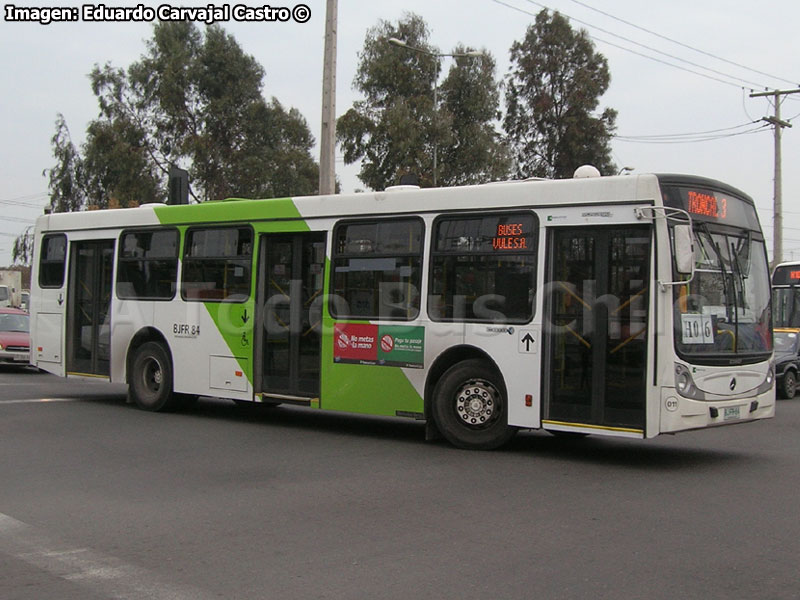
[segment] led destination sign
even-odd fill
[[[789,266],[789,265],[775,267],[776,268],[773,275],[773,285],[800,285],[800,268],[796,265]]]
[[[688,202],[688,212],[693,214],[706,216],[721,220],[726,219],[728,199],[725,197],[718,197],[712,194],[691,190],[687,192]]]
[[[436,227],[436,252],[455,253],[462,255],[469,254],[489,254],[532,253],[535,248],[536,221],[532,213],[497,213],[495,214],[442,219]]]
[[[496,236],[492,238],[492,247],[496,250],[514,250],[527,249],[527,234],[524,232],[522,223],[513,223],[509,224],[497,224]]]
[[[688,212],[695,220],[745,228],[756,232],[760,229],[755,207],[752,203],[743,197],[710,188],[687,185],[668,185],[662,186],[664,205],[682,209]]]

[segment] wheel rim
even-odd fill
[[[796,378],[792,375],[787,375],[786,378],[785,389],[786,395],[790,397],[794,396],[796,389]]]
[[[160,362],[153,358],[148,358],[143,369],[143,383],[146,390],[152,394],[156,394],[160,391],[163,381],[163,371]]]
[[[499,418],[501,409],[499,392],[490,382],[480,379],[467,381],[457,392],[455,398],[455,412],[461,424],[474,429],[481,429],[489,427]]]

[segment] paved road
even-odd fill
[[[124,388],[60,380],[44,374],[0,368],[0,596],[4,599],[191,599],[428,598],[489,599],[500,598],[795,599],[800,597],[800,401],[781,401],[776,420],[642,441],[590,438],[569,441],[537,432],[520,434],[506,450],[487,453],[458,451],[443,443],[424,443],[421,424],[402,420],[374,419],[291,408],[244,410],[228,402],[201,400],[194,411],[176,414],[149,414],[125,404]]]

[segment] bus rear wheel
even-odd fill
[[[173,378],[171,361],[168,353],[161,343],[153,342],[147,342],[136,350],[131,365],[131,374],[129,382],[134,402],[139,408],[150,411],[160,411],[172,409],[176,402],[176,397],[172,390]]]
[[[508,426],[506,392],[500,375],[482,360],[474,359],[460,362],[449,368],[442,376],[435,386],[433,394],[433,415],[442,434],[449,442],[459,448],[478,450],[490,450],[501,446],[509,441],[516,432],[516,428]]]

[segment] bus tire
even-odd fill
[[[441,377],[434,388],[432,407],[435,420],[443,436],[456,447],[474,450],[488,450],[497,448],[508,442],[516,432],[516,428],[508,426],[506,390],[501,377],[498,372],[484,361],[477,359],[461,361],[449,368]]]
[[[162,411],[172,409],[176,402],[176,398],[172,390],[173,378],[171,361],[168,353],[162,344],[155,342],[148,342],[136,349],[131,365],[131,373],[129,384],[135,404],[142,409],[150,411]]]

